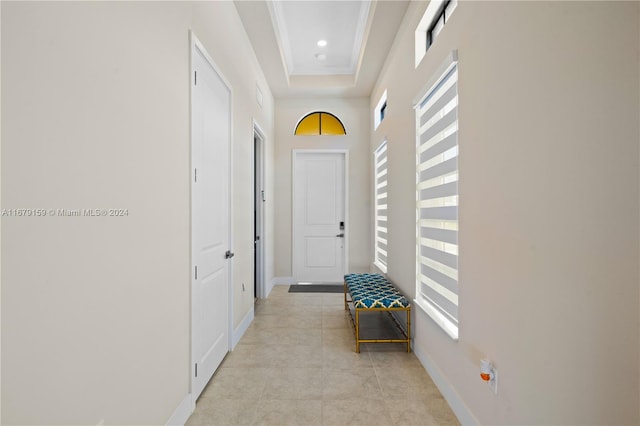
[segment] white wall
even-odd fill
[[[367,271],[371,261],[369,220],[370,196],[369,185],[371,156],[368,149],[369,123],[368,98],[329,99],[325,98],[305,98],[301,99],[276,99],[275,126],[275,200],[275,277],[292,277],[292,207],[291,203],[292,185],[292,149],[349,149],[349,216],[348,220],[349,232],[349,259],[348,272],[360,272]],[[338,116],[346,128],[347,136],[295,136],[293,132],[298,121],[307,114],[314,111],[326,111]]]
[[[2,244],[0,244],[0,292],[1,294],[2,282]],[[2,102],[0,101],[0,146],[1,144],[1,140],[2,128],[1,124],[2,120]],[[1,168],[1,154],[0,156],[0,205],[1,203],[1,192],[2,182],[1,175],[2,177]],[[0,367],[2,364],[2,340],[0,337]],[[0,294],[0,326],[1,328],[2,308],[1,300],[2,298]],[[2,239],[2,225],[1,227],[2,220],[0,215],[0,243]],[[2,56],[1,51],[2,39],[0,30],[0,59]],[[0,400],[0,423],[2,418],[2,405]],[[0,6],[0,25],[2,21],[2,9]],[[2,81],[1,72],[1,65],[0,68],[0,82]],[[2,99],[1,91],[1,83],[0,86],[0,100]],[[2,390],[1,392],[2,386],[0,382],[0,398]]]
[[[385,134],[389,140],[389,277],[410,295],[414,294],[415,249],[415,116],[411,105],[450,50],[459,49],[460,236],[460,340],[454,342],[417,307],[415,349],[426,361],[461,418],[485,424],[639,424],[639,225],[639,103],[638,3],[605,2],[462,2],[418,68],[414,69],[414,32],[427,3],[412,3],[383,72],[373,92],[370,105],[372,110],[383,90],[388,89],[388,114],[378,131],[372,131],[370,153]],[[499,389],[496,397],[478,377],[480,357],[492,358],[499,372]]]
[[[268,142],[273,142],[273,101],[232,3],[148,2],[82,2],[62,3],[2,2],[2,208],[127,208],[130,215],[118,218],[62,217],[2,217],[2,424],[164,424],[189,392],[190,361],[189,94],[189,29],[194,29],[233,88],[234,152],[234,326],[250,311],[253,297],[241,292],[241,283],[252,279],[251,226],[251,177],[252,117],[265,129]],[[264,92],[265,108],[259,110],[255,101],[256,80]]]
[[[265,133],[265,159],[266,193],[273,193],[274,111],[274,101],[269,88],[232,2],[210,2],[193,2],[193,28],[214,59],[218,63],[233,89],[233,194],[234,202],[232,214],[234,247],[233,269],[234,279],[234,328],[238,326],[248,311],[253,307],[254,299],[253,289],[254,271],[253,197],[254,175],[253,167],[254,131],[252,119],[256,121]],[[273,214],[274,204],[273,199],[268,199],[265,205],[267,221],[264,238],[268,257],[265,261],[267,281],[273,276],[274,231]],[[263,107],[259,106],[256,99],[257,86],[264,95]],[[244,283],[245,291],[241,290]]]

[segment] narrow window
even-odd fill
[[[416,109],[417,147],[417,224],[416,235],[417,251],[416,274],[416,303],[454,339],[458,339],[458,128],[457,107],[458,103],[457,84],[457,62],[453,56],[445,70],[421,99]]]
[[[384,120],[387,106],[387,102],[385,101],[380,110],[380,121]]]
[[[387,91],[385,90],[377,104],[374,110],[373,116],[374,120],[374,130],[376,130],[385,117],[387,108]]]
[[[427,32],[427,43],[426,47],[429,48],[450,18],[451,15],[457,6],[457,0],[445,0],[442,5],[440,9],[436,14],[436,16],[432,23]]]
[[[387,142],[385,141],[374,151],[374,201],[375,205],[374,210],[375,217],[374,222],[374,264],[383,272],[387,273],[387,240],[388,230],[387,225],[388,221],[387,212],[388,208],[387,197]]]
[[[458,0],[430,0],[428,5],[415,31],[415,67],[417,68],[429,48],[433,43],[443,28],[449,21],[454,11],[458,5]]]

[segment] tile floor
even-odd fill
[[[268,299],[257,300],[254,321],[233,352],[228,355],[198,400],[195,411],[186,426],[205,425],[423,425],[459,425],[458,421],[430,378],[413,353],[408,354],[404,344],[362,344],[360,354],[356,354],[352,327],[347,313],[344,309],[343,294],[288,293],[288,286],[276,286]],[[370,326],[386,326],[377,318],[371,318]]]

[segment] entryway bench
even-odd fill
[[[344,292],[345,310],[348,310],[354,327],[356,340],[356,352],[360,353],[360,343],[407,343],[407,352],[411,352],[410,339],[410,330],[411,326],[410,317],[411,306],[409,300],[401,294],[395,286],[381,274],[347,274],[344,278]],[[360,312],[387,311],[400,330],[405,339],[362,339],[360,331]],[[407,320],[406,330],[400,325],[392,312],[394,311],[405,311]],[[348,304],[352,304],[354,312],[352,313]]]

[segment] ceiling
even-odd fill
[[[248,1],[236,0],[234,3],[274,96],[278,98],[310,96],[369,96],[374,85],[406,11],[409,1],[385,1],[275,0]],[[325,47],[317,44],[321,40],[327,41]]]
[[[267,5],[269,9],[279,45],[283,55],[288,75],[314,75],[355,74],[371,3],[367,1],[324,2],[320,1],[268,1]]]

